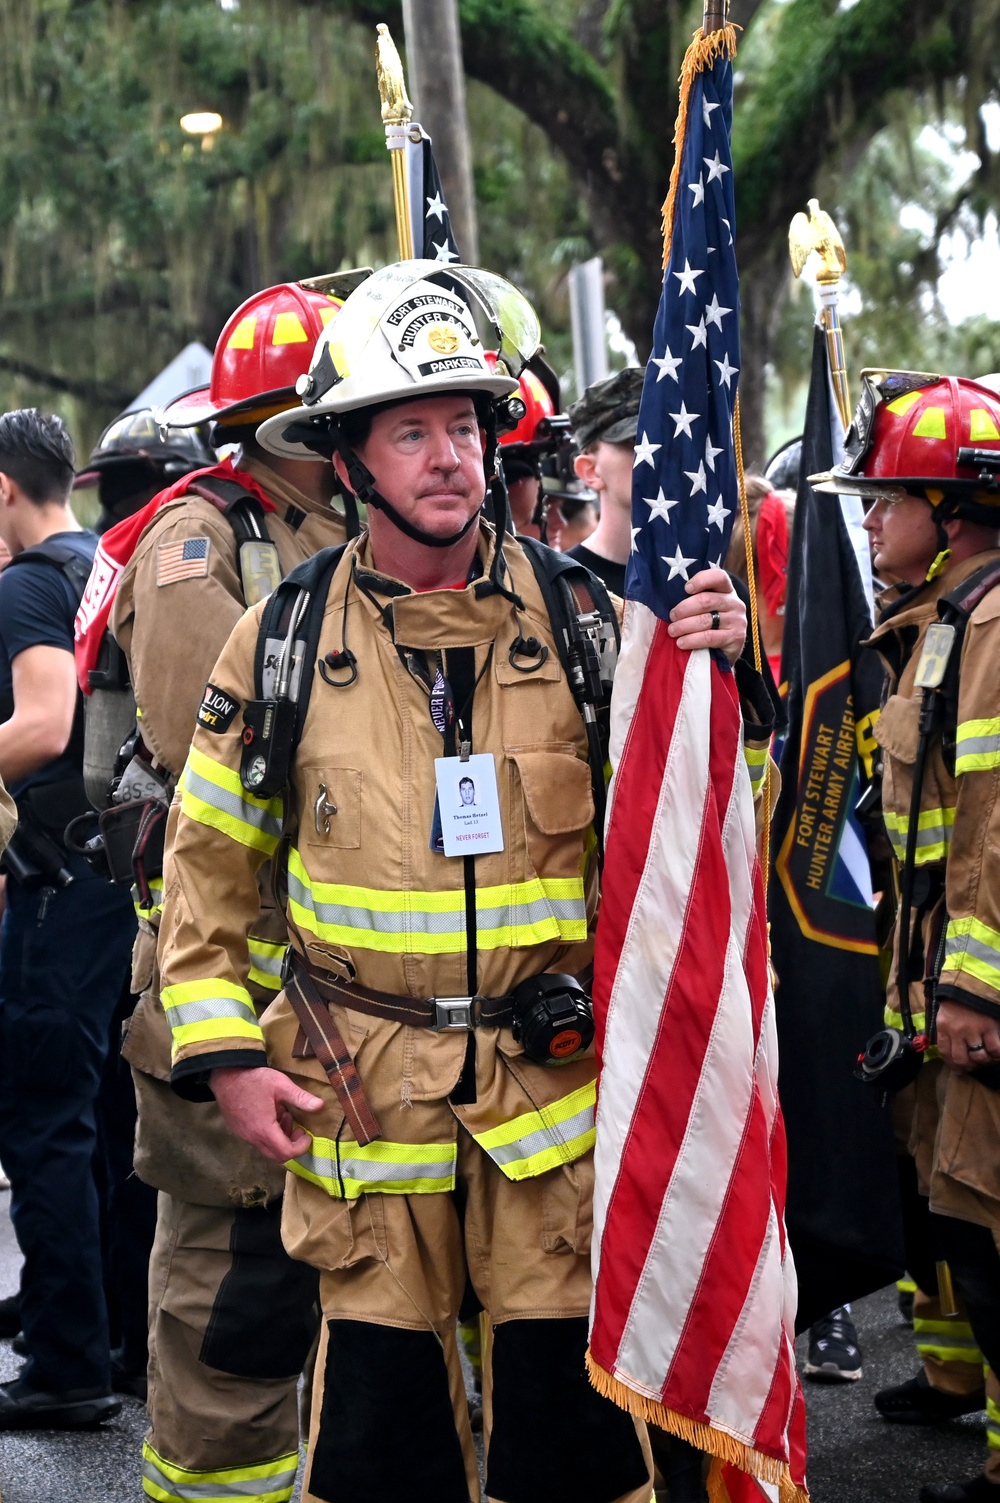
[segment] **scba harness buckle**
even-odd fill
[[[431,1029],[436,1032],[457,1031],[467,1032],[478,1026],[482,1009],[482,999],[478,997],[465,996],[450,998],[431,998],[432,1018]]]

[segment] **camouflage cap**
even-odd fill
[[[589,387],[581,398],[569,407],[568,412],[575,442],[581,451],[598,441],[613,443],[630,443],[636,438],[639,407],[646,367],[630,366]]]

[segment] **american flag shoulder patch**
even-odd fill
[[[203,536],[158,544],[157,553],[157,586],[163,586],[190,578],[207,576],[210,551],[210,538]]]

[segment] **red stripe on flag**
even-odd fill
[[[724,1204],[705,1259],[698,1290],[690,1306],[684,1328],[663,1391],[663,1404],[690,1413],[693,1409],[699,1419],[706,1415],[709,1395],[749,1293],[769,1222],[770,1200],[761,1195],[758,1175],[759,1165],[766,1161],[768,1134],[758,1090],[755,1085],[740,1147],[731,1173]],[[758,1448],[783,1459],[783,1451],[774,1438],[782,1436],[782,1426],[770,1432],[770,1445],[761,1440]]]
[[[600,924],[596,934],[594,1000],[598,1059],[603,1049],[606,1017],[617,966],[648,857],[649,834],[656,811],[686,671],[691,655],[680,652],[662,621],[657,621],[644,669],[641,691],[616,772],[614,803],[606,843],[614,868],[613,884],[604,876]]]
[[[601,1295],[590,1342],[596,1360],[613,1371],[620,1341],[647,1260],[664,1197],[672,1177],[696,1095],[722,989],[730,927],[729,881],[719,834],[728,808],[741,723],[735,699],[715,682],[724,676],[713,664],[711,683],[710,769],[696,878],[683,919],[682,936],[651,1054],[626,1141],[621,1167],[609,1202],[601,1254]],[[633,722],[629,751],[636,767],[649,766],[665,726],[673,723],[680,694],[674,690],[655,705],[645,688]],[[648,856],[650,828],[662,780],[646,774],[654,796],[645,795],[644,818],[629,820],[628,859],[629,868],[634,868],[636,847]],[[614,893],[614,909],[627,908],[618,889],[618,865],[604,876],[605,902]],[[684,653],[666,636],[673,658],[669,675],[659,672],[673,688]],[[618,809],[625,789],[620,786],[615,795]],[[656,681],[647,669],[646,685]]]

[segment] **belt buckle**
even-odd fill
[[[432,1014],[431,1030],[436,1032],[457,1031],[468,1032],[477,1026],[481,1009],[481,999],[473,996],[445,998],[434,997],[430,999]]]

